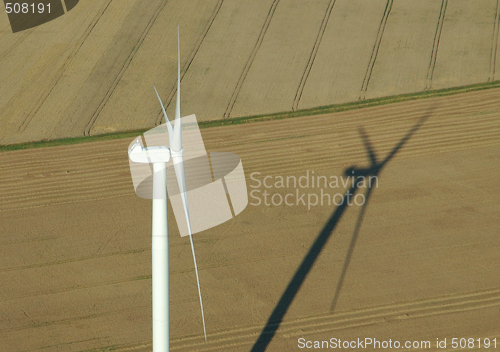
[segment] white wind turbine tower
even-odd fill
[[[170,149],[166,147],[155,147],[143,148],[139,145],[129,150],[129,158],[136,163],[153,163],[153,192],[155,196],[153,200],[152,247],[152,271],[153,293],[153,351],[169,351],[169,278],[168,251],[167,186],[166,163],[172,158],[185,213],[194,262],[203,323],[204,335],[206,341],[206,331],[200,285],[189,217],[189,211],[187,197],[186,181],[184,169],[181,126],[180,111],[180,45],[178,36],[178,65],[177,94],[175,116],[175,125],[173,129],[168,118],[161,100],[155,88],[157,94],[164,113],[170,138]]]
[[[153,206],[152,236],[153,352],[169,351],[169,268],[168,245],[167,193],[167,186],[181,236],[189,235],[195,270],[205,339],[207,341],[202,298],[192,234],[212,227],[232,218],[229,202],[232,204],[233,214],[237,214],[245,208],[248,202],[245,179],[241,162],[236,155],[229,153],[210,153],[212,168],[212,175],[195,116],[191,115],[181,119],[180,110],[180,47],[178,34],[178,53],[177,92],[174,127],[170,123],[160,97],[155,89],[167,122],[145,133],[143,137],[152,141],[155,136],[157,145],[144,147],[139,137],[132,143],[128,151],[133,182],[137,194],[144,198],[152,198]],[[182,137],[184,127],[187,138],[186,153],[194,160],[195,168],[191,167],[189,177],[196,173],[197,181],[196,187],[189,188],[186,182],[185,161]],[[175,194],[175,187],[166,181],[170,172],[166,165],[172,160],[179,195]],[[190,217],[188,194],[194,197],[194,219]],[[199,175],[208,173],[212,177],[200,185]],[[168,137],[171,147],[164,146]],[[152,176],[149,164],[153,164]],[[193,176],[188,179],[192,185]],[[228,193],[230,201],[226,198]]]

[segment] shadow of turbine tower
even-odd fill
[[[265,351],[277,332],[287,312],[296,296],[326,244],[334,232],[337,225],[345,212],[348,208],[348,195],[353,197],[359,189],[358,184],[355,180],[343,196],[344,201],[337,207],[315,239],[284,291],[253,346],[250,352],[261,352]],[[370,166],[366,167],[361,167],[351,166],[344,171],[345,176],[376,176],[378,177],[384,167],[400,150],[407,142],[420,128],[430,115],[430,111],[421,117],[383,160],[378,161],[374,150],[365,132],[361,127],[359,130],[360,135],[370,161]],[[362,220],[373,188],[369,187],[360,213],[343,267],[340,279],[330,308],[330,313],[334,311],[341,288],[349,265],[359,232]]]

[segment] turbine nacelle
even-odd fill
[[[151,163],[165,163],[169,162],[172,153],[168,147],[164,146],[155,146],[143,148],[141,144],[137,138],[136,143],[134,143],[128,151],[128,153],[130,160],[136,163],[150,164]],[[182,150],[181,153],[182,156]]]

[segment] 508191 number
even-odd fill
[[[485,348],[487,349],[491,347],[495,349],[497,348],[497,338],[492,339],[486,338],[482,339],[480,338],[476,339],[472,338],[452,338],[452,349],[479,348]]]
[[[35,4],[21,3],[23,4],[17,3],[5,3],[6,11],[8,14],[13,13],[18,14],[23,13],[27,14],[28,13],[50,13],[50,4],[49,2],[46,6],[44,3],[38,3],[35,7]]]

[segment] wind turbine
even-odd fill
[[[181,119],[180,110],[180,48],[178,31],[177,93],[174,126],[171,125],[158,92],[154,87],[165,117],[166,123],[143,134],[149,144],[160,144],[144,147],[139,137],[129,147],[128,153],[133,182],[137,194],[144,198],[151,198],[153,203],[152,238],[153,334],[153,352],[169,351],[169,268],[168,245],[167,186],[181,236],[185,235],[186,229],[189,236],[195,269],[205,342],[207,338],[203,306],[197,264],[192,236],[193,232],[197,232],[212,227],[233,217],[225,194],[229,195],[235,216],[242,211],[248,203],[245,180],[241,161],[236,155],[229,153],[211,153],[213,173],[212,176],[208,159],[194,114]],[[191,161],[190,175],[202,180],[193,186],[193,177],[189,177],[190,188],[186,181],[185,161],[182,138],[184,127],[187,138],[186,149]],[[195,223],[192,222],[188,202],[188,193],[192,194],[199,203],[203,203],[201,207],[195,203]],[[168,182],[167,164],[171,159],[178,189]],[[211,201],[217,203],[211,208],[205,209]],[[202,177],[208,173],[210,179]],[[168,137],[169,147],[165,146]],[[153,166],[151,171],[149,163]],[[225,208],[223,202],[227,203]]]

